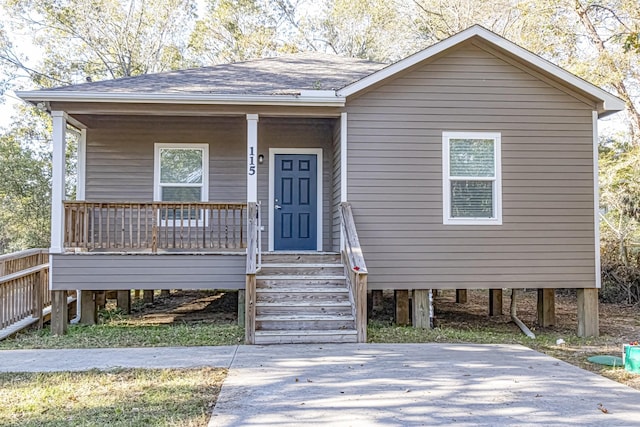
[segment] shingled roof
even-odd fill
[[[86,93],[93,92],[107,93],[190,94],[272,95],[288,95],[295,94],[301,90],[336,90],[361,79],[384,67],[386,64],[334,55],[317,53],[302,53],[270,58],[191,69],[174,71],[59,87],[47,91],[56,91]]]

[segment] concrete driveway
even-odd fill
[[[422,426],[445,425],[467,426],[526,425],[625,426],[640,425],[640,392],[524,347],[515,345],[410,344],[398,345],[337,345],[240,346],[236,354],[229,375],[223,386],[209,426]]]
[[[106,369],[117,367],[166,368],[209,366],[230,368],[209,425],[222,427],[241,426],[431,426],[435,425],[484,426],[514,425],[523,426],[640,426],[640,392],[524,347],[516,345],[420,344],[327,344],[317,345],[251,346],[0,351],[0,371],[48,371]]]

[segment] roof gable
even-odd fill
[[[479,38],[485,42],[500,49],[517,58],[520,62],[534,70],[547,74],[560,81],[565,85],[578,92],[586,95],[598,102],[600,117],[625,109],[624,101],[604,90],[584,80],[548,61],[480,26],[476,25],[410,56],[386,67],[342,88],[336,92],[338,96],[347,97],[354,95],[397,75],[452,48],[475,38]]]

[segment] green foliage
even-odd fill
[[[640,239],[640,147],[616,143],[600,148],[600,167],[601,237],[602,245],[601,254],[603,283],[601,298],[607,302],[625,302],[630,304],[640,302],[640,248],[637,243]]]
[[[97,0],[4,0],[5,9],[15,21],[18,28],[33,33],[33,43],[43,50],[43,62],[39,67],[39,74],[31,74],[31,78],[38,87],[58,86],[62,83],[82,82],[86,79],[99,80],[131,76],[180,68],[186,65],[184,52],[187,47],[186,41],[195,12],[195,0],[149,0],[143,1]]]
[[[16,125],[0,136],[0,253],[35,247],[48,247],[50,222],[49,214],[50,198],[50,158],[48,152],[42,149],[41,141],[47,133],[46,127],[40,126],[42,118],[35,111],[25,116],[26,121]]]
[[[277,19],[268,8],[268,2],[257,0],[208,0],[207,5],[207,12],[204,17],[196,22],[195,30],[191,33],[189,46],[193,50],[192,55],[196,56],[204,63],[213,64],[223,62],[235,62],[275,55],[277,48]]]

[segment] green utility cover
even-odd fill
[[[624,347],[625,353],[625,360],[624,364],[625,370],[629,372],[634,373],[640,374],[640,346],[633,346],[629,345]]]
[[[606,355],[599,355],[597,356],[593,356],[588,358],[587,360],[592,363],[609,366],[618,367],[623,367],[623,361],[621,357]]]

